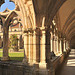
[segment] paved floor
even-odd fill
[[[68,58],[67,59],[67,60],[64,64],[62,68],[58,74],[56,75],[75,75],[75,49],[72,49]]]

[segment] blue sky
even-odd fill
[[[15,8],[15,4],[14,3],[9,1],[10,0],[5,0],[5,3],[2,4],[0,8],[0,12],[2,12],[6,10],[8,8],[10,10],[14,10]]]

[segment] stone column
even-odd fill
[[[33,59],[33,33],[31,29],[28,33],[29,37],[29,63],[32,63]]]
[[[53,50],[56,55],[56,38],[54,33],[53,40],[53,48],[54,46]]]
[[[52,65],[50,58],[51,60],[50,49],[50,31],[49,30],[51,29],[47,28],[43,28],[45,29],[41,29],[41,33],[40,38],[41,42],[40,40],[41,44],[40,42],[40,61],[39,65],[40,71],[39,73],[42,75],[50,75],[50,71],[52,75],[54,74],[52,74],[53,72],[51,67]]]
[[[66,47],[67,51],[69,46],[68,45],[68,41],[66,41]]]
[[[62,40],[61,42],[62,39],[60,37],[60,54],[62,54]]]
[[[23,63],[27,63],[28,59],[27,61],[28,57],[28,31],[25,31],[24,34],[24,56]]]
[[[35,63],[35,64],[39,62],[39,52],[40,50],[39,45],[40,45],[39,42],[39,38],[40,40],[39,35],[39,31],[38,30],[34,30],[33,35],[33,63]]]
[[[47,66],[46,61],[46,30],[41,30],[41,38],[40,51],[40,62],[39,67],[43,69],[46,69]]]
[[[53,35],[52,42],[52,50],[54,53],[54,37]]]
[[[7,26],[5,27],[3,27],[3,57],[1,59],[2,61],[6,61],[9,60],[8,49],[8,43],[9,31],[9,27]]]
[[[51,53],[53,50],[53,39],[52,32],[50,32],[51,36],[50,40],[51,38],[50,43]]]
[[[66,51],[66,41],[64,37],[63,42],[63,47],[65,53]]]
[[[56,36],[56,52],[57,56],[59,51],[58,50],[58,36]]]
[[[27,30],[24,34],[24,47],[26,58],[28,55],[27,51],[28,49],[28,34]]]

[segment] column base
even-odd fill
[[[48,69],[44,70],[39,69],[39,75],[50,75],[50,71]]]
[[[36,67],[34,68],[38,70],[39,68],[39,63],[36,63],[32,66]]]
[[[47,63],[44,63],[40,62],[39,65],[39,69],[46,69],[47,67]]]
[[[1,59],[1,61],[9,61],[10,59],[10,57],[8,56],[3,56]]]
[[[47,68],[47,63],[40,62],[39,65],[39,75],[50,75],[50,72]]]
[[[27,65],[28,63],[27,59],[25,58],[24,57],[22,63]]]

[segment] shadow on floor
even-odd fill
[[[57,70],[55,75],[75,75],[75,50],[73,49],[72,49],[67,59],[66,60],[58,70]]]

